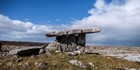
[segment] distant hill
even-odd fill
[[[20,46],[35,46],[48,45],[50,43],[46,43],[36,42],[31,42],[19,41],[0,41],[1,44],[3,45],[7,45]]]

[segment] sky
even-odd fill
[[[92,34],[88,34],[86,37],[86,45],[109,46],[140,46],[140,0],[0,0],[0,40],[13,41],[23,41],[44,42],[51,42],[56,39],[54,38],[48,38],[44,35],[48,32],[58,30],[58,31],[65,30],[83,28],[81,29],[99,27],[102,31],[98,33]]]

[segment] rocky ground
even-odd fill
[[[126,60],[136,62],[134,61],[139,62],[140,62],[140,47],[100,47],[102,46],[98,47],[100,46],[94,47],[90,46],[88,47],[87,47],[85,52],[90,53],[96,53],[101,54],[105,56],[112,56],[118,58],[125,59]]]
[[[94,54],[84,54],[72,56],[67,54],[68,53],[44,53],[46,54],[34,55],[25,57],[17,56],[17,55],[5,57],[1,57],[0,60],[0,69],[3,70],[48,70],[46,69],[51,70],[131,70],[129,69],[133,70],[137,70],[140,69],[140,63],[138,62],[133,62],[117,58],[109,56],[105,56]]]
[[[7,45],[3,45],[2,48],[4,48],[11,47],[5,50],[8,50],[6,51],[0,52],[0,70],[140,70],[140,48],[138,47],[113,47],[95,46],[87,46],[86,48],[82,48],[76,51],[70,52],[61,52],[53,49],[55,49],[56,48],[51,48],[46,45],[44,46],[45,45],[23,46]],[[47,50],[46,48],[47,46]],[[28,55],[29,54],[31,55]]]

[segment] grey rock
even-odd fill
[[[56,50],[55,53],[60,53],[62,51]]]
[[[123,68],[126,70],[138,70],[135,68]]]
[[[34,55],[29,56],[32,58],[30,59],[33,59],[37,57]]]
[[[85,54],[95,54],[100,55],[100,53],[92,50],[90,49],[85,49],[84,53],[85,51]]]
[[[94,64],[91,62],[87,63],[92,67],[94,67]]]
[[[70,48],[71,48],[73,49],[69,51],[76,51],[76,46],[78,46],[74,43],[72,43]]]
[[[55,31],[47,33],[46,32],[46,36],[50,37],[57,36],[68,35],[75,34],[73,35],[78,34],[86,33],[84,34],[90,33],[94,33],[102,31],[100,30],[102,29],[95,27],[97,28],[87,29],[74,29],[62,31]]]
[[[42,49],[44,49],[49,45],[44,45],[43,44]]]
[[[88,67],[86,65],[79,61],[75,60],[69,60],[69,63],[73,65],[78,66],[82,68]]]
[[[39,54],[42,54],[46,51],[44,49],[40,49],[39,52]]]
[[[24,59],[20,58],[19,58],[16,60],[16,62],[20,62]]]
[[[63,52],[68,50],[67,47],[68,49],[67,44],[60,44],[61,50],[62,52],[63,50]]]
[[[50,52],[46,52],[45,54],[48,58],[49,56],[50,58],[51,54]]]
[[[46,52],[55,51],[56,51],[59,46],[60,48],[60,43],[56,42],[58,41],[53,41],[55,42],[50,43],[45,49]]]
[[[7,64],[8,66],[12,66],[13,63],[12,62],[8,62]]]
[[[76,46],[76,50],[82,49],[81,48],[81,46]]]
[[[102,31],[100,30],[102,29],[95,27],[97,28],[87,29],[83,29],[83,33],[94,33]]]
[[[68,35],[75,34],[82,33],[82,29],[72,29],[74,30],[69,30],[67,31]]]
[[[78,55],[82,54],[82,52],[78,50],[77,51],[73,51]]]
[[[67,35],[67,32],[65,31],[52,31],[54,32],[50,32],[45,35],[49,37],[55,36],[58,36]]]
[[[118,70],[138,70],[140,69],[132,68],[127,68],[123,67],[119,67],[115,69]]]
[[[10,50],[9,54],[12,55],[17,55],[26,56],[35,54],[35,55],[39,53],[39,50],[42,48],[40,47],[22,47],[24,48]]]
[[[68,52],[68,55],[72,56],[76,56],[78,54],[75,52]]]
[[[27,62],[25,63],[19,63],[19,66],[21,66],[21,69],[25,69],[25,68],[29,67],[29,63]]]
[[[82,47],[76,51],[79,51],[80,53],[81,54],[85,54],[85,49],[86,48]]]
[[[39,69],[47,69],[48,67],[48,63],[44,62],[35,62],[35,66]]]
[[[76,51],[70,52],[68,52],[68,55],[73,56],[80,55],[84,53],[79,50]]]

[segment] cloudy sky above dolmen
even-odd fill
[[[54,40],[54,38],[49,39],[45,37],[46,32],[48,32],[58,30],[84,28],[90,28],[99,27],[103,30],[100,33],[92,34],[87,35],[86,39],[87,45],[101,45],[108,46],[106,45],[119,46],[140,46],[140,0],[0,0],[0,40],[17,41],[27,41],[46,42],[50,42]]]

